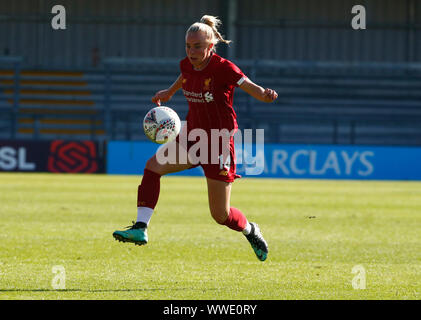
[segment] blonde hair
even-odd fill
[[[225,40],[218,30],[218,29],[222,24],[221,20],[217,17],[208,15],[204,15],[200,20],[200,22],[193,23],[187,30],[186,34],[193,32],[201,31],[205,33],[206,38],[209,42],[214,44],[212,51],[216,52],[216,45],[220,42],[227,44],[227,45],[231,43],[231,40]]]

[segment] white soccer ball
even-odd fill
[[[143,126],[145,134],[150,140],[154,142],[159,144],[163,144],[174,140],[180,132],[181,124],[180,120],[176,112],[170,108],[165,106],[160,106],[152,109],[147,113],[143,121]]]

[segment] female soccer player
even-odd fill
[[[243,233],[250,243],[258,259],[262,261],[266,260],[268,252],[268,246],[261,233],[257,224],[248,221],[244,214],[238,209],[230,206],[230,199],[232,182],[240,176],[236,174],[236,169],[233,134],[237,129],[236,115],[233,108],[233,96],[235,87],[239,87],[258,100],[269,103],[274,101],[278,96],[274,90],[268,88],[264,89],[249,80],[236,65],[216,54],[215,46],[220,42],[228,44],[231,42],[222,37],[218,30],[221,23],[216,17],[205,15],[200,20],[189,27],[185,35],[186,51],[186,57],[180,63],[181,73],[175,82],[167,89],[159,91],[152,97],[152,102],[158,104],[169,101],[177,90],[182,89],[190,107],[187,117],[187,134],[195,129],[201,129],[210,135],[211,129],[226,129],[231,133],[228,138],[228,142],[219,147],[219,162],[212,161],[208,162],[204,161],[195,165],[189,160],[184,164],[178,157],[175,164],[158,162],[157,153],[147,161],[142,180],[138,188],[138,211],[137,222],[126,231],[116,231],[112,234],[117,240],[142,245],[148,243],[147,228],[159,196],[161,176],[171,173],[189,169],[199,164],[203,169],[207,182],[210,213],[216,222]],[[192,147],[191,143],[186,144],[181,142],[180,134],[174,142],[177,146],[176,151],[181,144],[187,151]],[[209,139],[208,144],[209,150],[217,144]]]

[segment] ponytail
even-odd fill
[[[217,40],[216,44],[215,45],[220,42],[222,42],[228,45],[232,42],[231,40],[227,40],[223,38],[223,37],[218,30],[218,29],[222,24],[221,19],[220,21],[217,17],[208,15],[204,15],[201,19],[200,22],[207,25],[212,29],[214,36]]]
[[[207,38],[209,42],[214,44],[212,50],[216,52],[216,46],[220,41],[228,45],[233,41],[229,40],[225,40],[218,30],[218,29],[222,24],[220,20],[216,16],[204,15],[200,20],[200,22],[197,22],[190,26],[186,33],[201,31],[205,33]]]

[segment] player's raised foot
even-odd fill
[[[257,257],[260,261],[265,261],[267,257],[268,253],[268,246],[262,235],[258,225],[255,223],[250,222],[251,227],[251,231],[250,234],[246,235],[245,236],[251,245]]]
[[[136,245],[145,245],[148,241],[147,231],[147,227],[145,223],[139,222],[134,223],[133,221],[133,225],[127,227],[128,229],[124,231],[114,231],[113,236],[116,240],[124,242],[130,242],[135,244]]]

